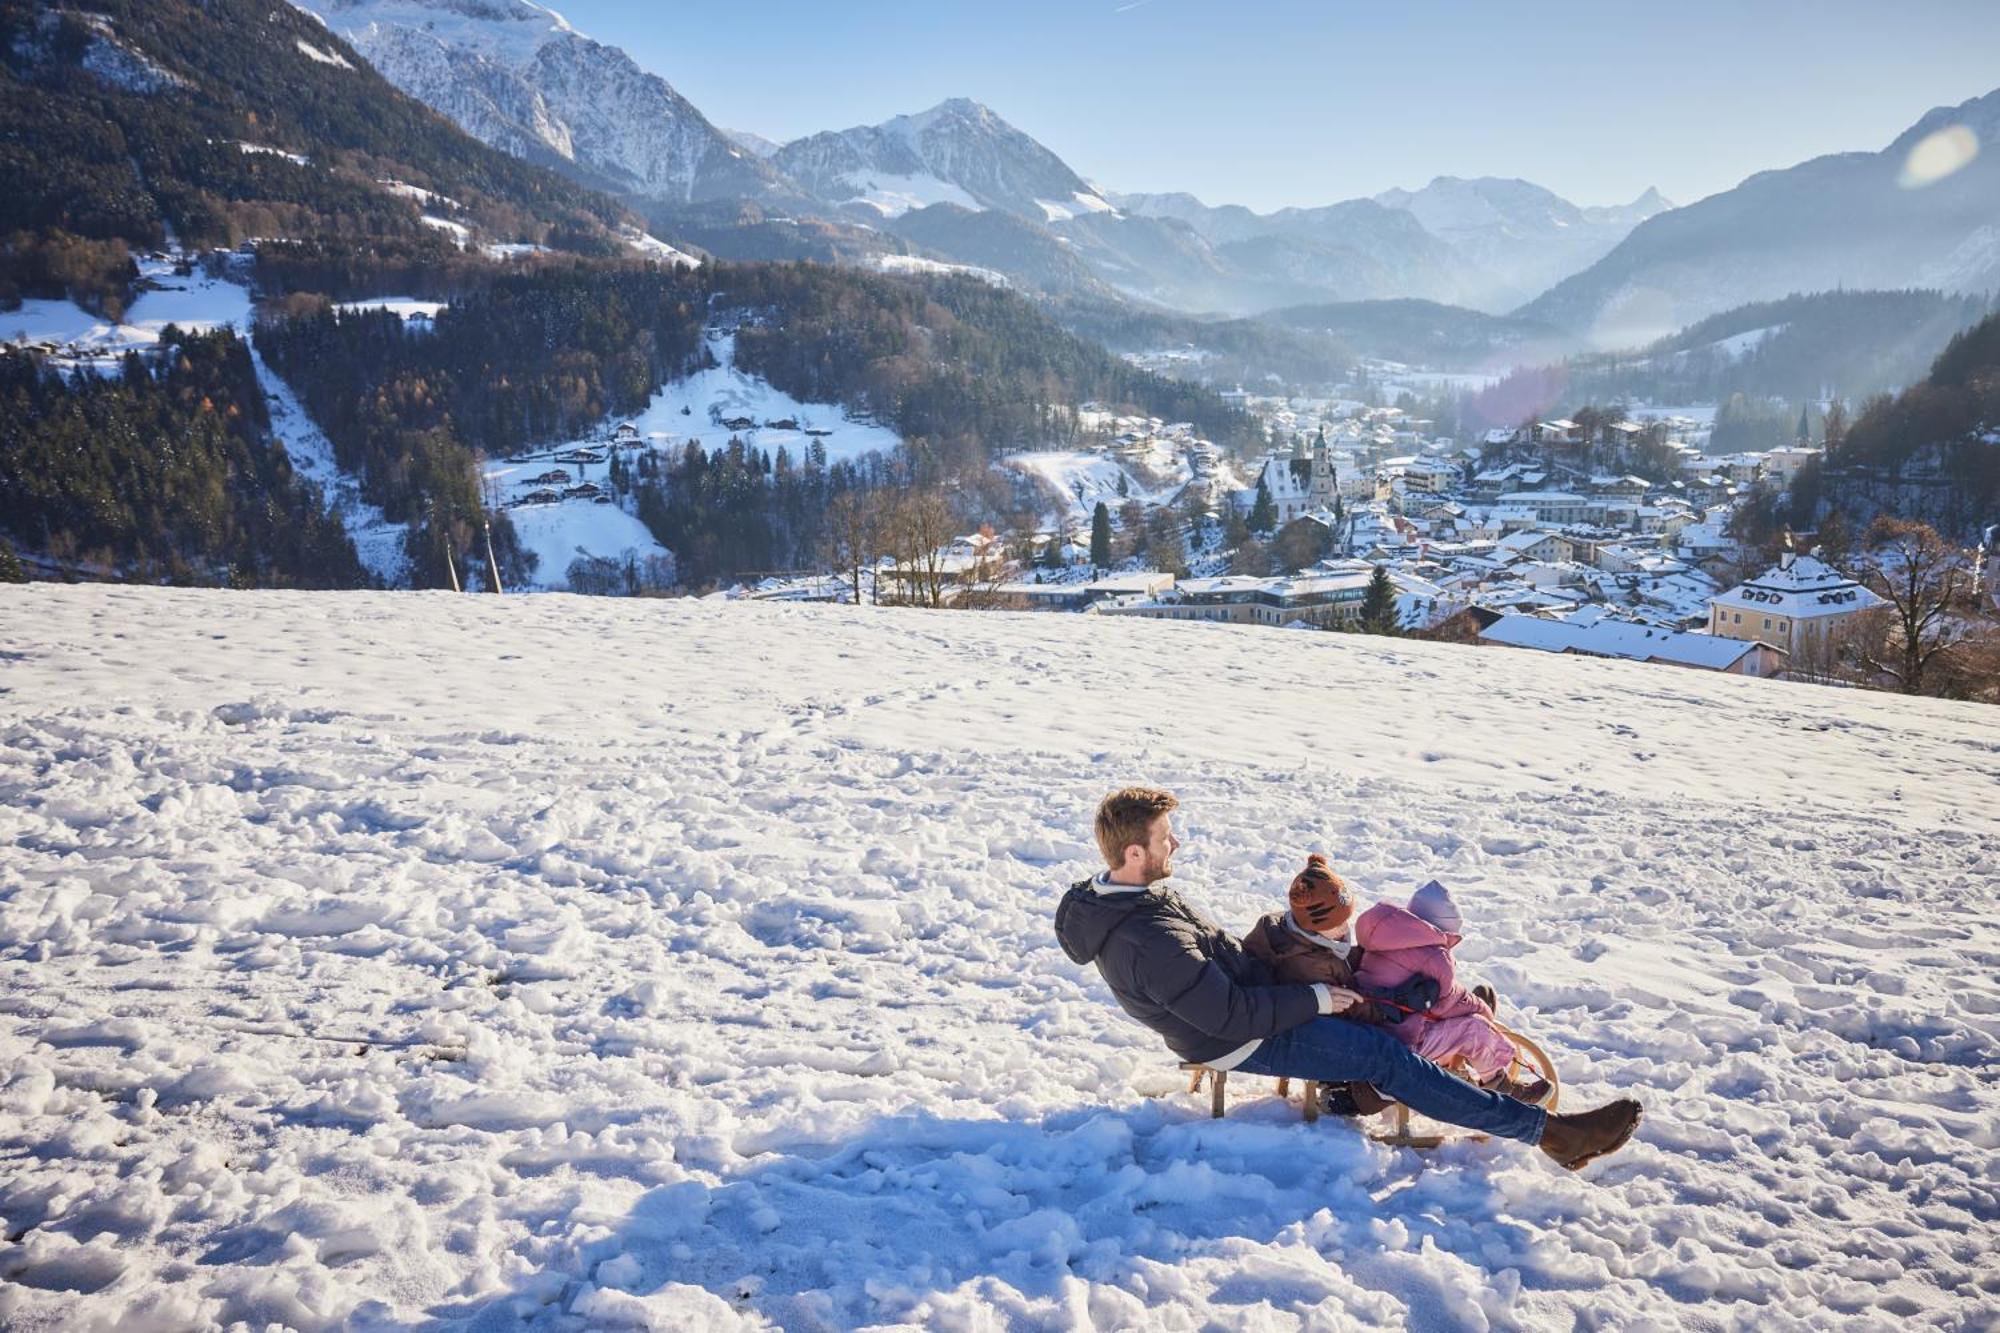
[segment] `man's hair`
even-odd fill
[[[1115,870],[1123,864],[1125,847],[1135,844],[1146,844],[1151,824],[1158,818],[1176,808],[1179,802],[1173,794],[1160,788],[1131,787],[1111,793],[1098,806],[1095,822],[1095,835],[1101,852],[1108,866]]]

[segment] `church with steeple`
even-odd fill
[[[1296,436],[1291,457],[1272,455],[1266,460],[1259,480],[1269,493],[1279,527],[1305,514],[1320,510],[1333,511],[1337,493],[1337,479],[1331,451],[1322,427],[1309,449],[1304,435]],[[1246,508],[1255,502],[1255,484],[1239,500]]]

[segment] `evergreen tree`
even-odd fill
[[[1232,502],[1228,507],[1224,521],[1223,544],[1226,548],[1240,548],[1250,539],[1250,530],[1241,510]]]
[[[1394,588],[1385,566],[1377,565],[1367,587],[1360,615],[1360,627],[1364,633],[1387,635],[1396,634],[1399,630]]]
[[[25,583],[28,579],[16,554],[4,538],[0,538],[0,583]]]
[[[1275,506],[1265,481],[1260,477],[1257,487],[1256,498],[1250,513],[1248,523],[1251,530],[1263,534],[1269,534],[1275,526],[1276,520]]]
[[[1090,546],[1092,565],[1101,570],[1111,565],[1111,529],[1109,512],[1105,503],[1101,501],[1094,507]]]

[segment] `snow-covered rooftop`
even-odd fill
[[[1779,565],[1713,599],[1717,605],[1797,618],[1846,614],[1880,604],[1882,600],[1876,593],[1811,555],[1785,558]]]
[[[1583,625],[1572,620],[1550,620],[1524,615],[1509,615],[1481,631],[1480,638],[1494,643],[1557,653],[1574,653],[1724,670],[1761,645],[1753,642],[1653,628],[1618,620],[1600,619]]]

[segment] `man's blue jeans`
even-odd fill
[[[1366,1082],[1377,1088],[1383,1095],[1433,1119],[1496,1136],[1532,1144],[1540,1141],[1546,1114],[1542,1109],[1472,1086],[1410,1050],[1382,1028],[1332,1017],[1321,1017],[1267,1039],[1235,1068],[1244,1072],[1330,1082]]]

